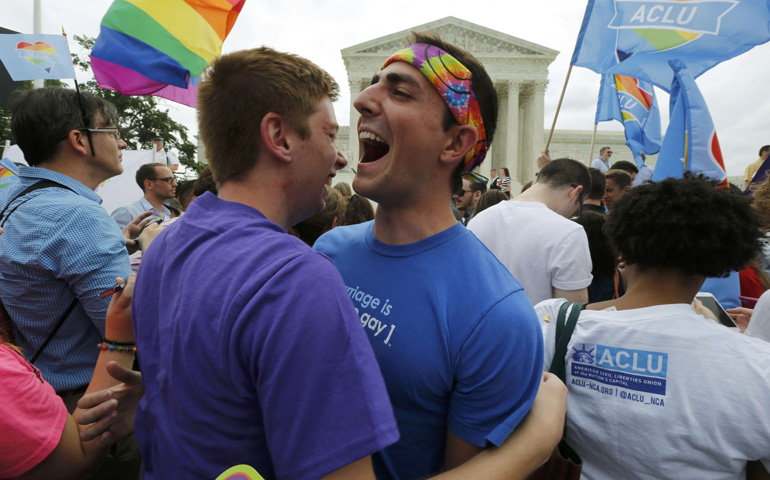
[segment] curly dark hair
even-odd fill
[[[688,174],[684,179],[667,179],[660,182],[644,184],[633,189],[614,204],[607,221],[605,230],[613,246],[624,258],[627,264],[633,264],[642,269],[653,267],[674,268],[686,275],[696,275],[708,277],[726,277],[731,271],[738,270],[751,261],[760,249],[761,221],[746,198],[732,194],[728,190],[716,188],[716,183],[704,177]]]

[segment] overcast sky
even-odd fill
[[[549,81],[545,101],[545,128],[550,128],[584,12],[585,3],[579,0],[517,1],[502,2],[489,0],[426,2],[411,0],[366,1],[334,0],[247,0],[234,28],[224,44],[223,53],[263,45],[305,56],[330,72],[341,85],[343,94],[336,106],[338,123],[348,125],[350,99],[347,90],[347,78],[340,49],[449,16],[454,16],[561,52],[549,69]],[[740,175],[747,164],[755,160],[760,146],[770,142],[770,45],[765,44],[718,66],[700,77],[697,82],[709,106],[721,144],[728,175]],[[59,34],[63,25],[69,35],[98,36],[100,20],[112,2],[107,0],[43,0],[43,33]],[[600,76],[589,70],[577,67],[573,70],[556,128],[592,130]],[[0,0],[0,26],[25,33],[33,32],[33,0]],[[197,133],[194,109],[164,101],[172,110],[172,116]],[[664,131],[668,123],[668,94],[656,89]],[[603,122],[598,130],[623,130],[619,122]],[[77,49],[71,40],[71,49]]]

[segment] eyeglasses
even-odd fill
[[[150,180],[157,181],[163,181],[169,184],[170,185],[176,182],[174,175],[173,177],[155,178]]]
[[[107,127],[101,128],[79,128],[78,130],[82,131],[95,132],[107,132],[112,133],[115,139],[117,140],[121,139],[121,130],[116,127]]]
[[[461,197],[465,195],[467,193],[473,193],[473,191],[471,190],[460,189],[459,191],[455,193],[456,196]]]

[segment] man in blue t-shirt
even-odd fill
[[[392,402],[402,439],[373,457],[377,478],[421,478],[464,463],[489,444],[500,445],[529,411],[541,380],[543,348],[542,337],[533,308],[520,285],[474,235],[456,221],[447,202],[460,187],[462,177],[481,163],[496,130],[497,99],[492,82],[482,66],[472,55],[431,35],[416,34],[411,46],[393,55],[353,104],[361,115],[358,127],[361,156],[354,184],[355,191],[379,203],[374,222],[335,229],[321,237],[313,247],[331,258],[341,273],[358,318],[373,347]],[[463,286],[462,296],[457,294],[459,284]]]

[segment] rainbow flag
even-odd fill
[[[151,95],[163,97],[193,107],[197,106],[196,87],[204,70],[221,52],[223,42],[231,30],[246,0],[115,0],[102,20],[100,32],[91,54],[91,66],[99,86],[104,89],[115,90],[124,95]]]

